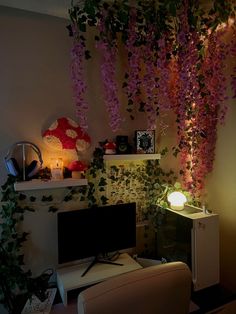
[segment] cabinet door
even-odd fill
[[[166,210],[164,218],[161,223],[157,230],[157,259],[165,258],[168,262],[175,261],[182,261],[188,264],[190,268],[192,264],[191,257],[191,240],[192,220],[183,216],[182,216],[177,213]]]
[[[215,284],[219,284],[219,225],[218,216],[211,216],[200,219],[193,220],[192,239],[192,273],[194,288],[195,291],[208,287]]]

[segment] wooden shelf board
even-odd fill
[[[104,159],[105,161],[114,160],[149,160],[160,159],[161,157],[161,155],[159,154],[121,154],[117,155],[104,155]]]
[[[87,179],[76,179],[66,178],[68,179],[54,180],[45,181],[38,179],[37,179],[29,181],[16,182],[14,185],[15,190],[18,191],[34,190],[49,189],[60,188],[74,186],[80,186],[87,185]]]

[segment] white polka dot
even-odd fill
[[[72,126],[77,128],[78,126],[78,124],[76,122],[69,118],[66,119],[68,119],[68,123]]]
[[[55,130],[58,126],[58,121],[57,120],[53,123],[52,124],[49,128],[50,131]]]
[[[67,129],[66,132],[66,134],[67,136],[72,138],[76,138],[78,134],[77,133],[76,131],[71,129]]]

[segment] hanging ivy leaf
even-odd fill
[[[50,206],[48,211],[54,213],[58,211],[58,208],[54,206]]]

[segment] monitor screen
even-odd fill
[[[126,203],[124,204],[120,204],[104,206],[68,211],[59,212],[57,215],[58,219],[58,262],[61,264],[89,257],[97,256],[100,254],[104,254],[134,247],[136,246],[136,203]]]

